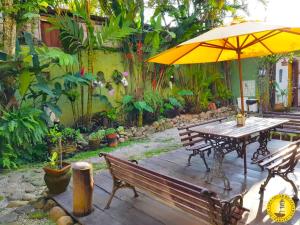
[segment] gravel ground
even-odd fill
[[[18,170],[6,173],[0,173],[0,224],[11,225],[50,225],[55,224],[48,219],[47,215],[39,219],[32,219],[31,214],[36,211],[31,203],[34,202],[39,198],[43,196],[43,194],[46,189],[43,178],[44,173],[42,168],[38,169]],[[180,141],[176,127],[165,131],[152,134],[147,138],[127,146],[116,148],[111,154],[120,157],[128,158],[133,157],[141,158],[148,152],[154,152],[158,155],[160,151],[166,151],[180,148]],[[101,158],[97,157],[94,157],[83,160],[92,163],[99,163],[105,161]]]

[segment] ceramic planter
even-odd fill
[[[276,103],[274,106],[274,111],[281,112],[282,112],[286,109],[285,108],[283,103]]]
[[[238,115],[236,118],[238,128],[239,127],[241,127],[245,125],[246,117],[243,115]]]
[[[55,169],[48,167],[44,167],[43,170],[45,171],[44,180],[49,190],[49,193],[52,194],[59,194],[65,191],[67,191],[66,190],[71,178],[71,164],[64,162],[63,163],[63,168],[61,169]]]
[[[107,140],[109,148],[110,147],[116,147],[118,144],[118,138],[116,133],[112,134],[110,134],[106,135]]]

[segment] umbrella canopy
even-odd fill
[[[244,102],[242,76],[242,71],[240,59],[248,58],[295,51],[300,49],[300,27],[295,27],[280,25],[274,25],[263,22],[242,22],[244,23],[234,24],[229,26],[219,27],[211,30],[199,36],[182,43],[175,47],[165,51],[147,60],[147,62],[152,62],[170,65],[175,64],[187,64],[202,63],[217,62],[237,59],[239,63],[240,85],[242,112],[244,112]]]

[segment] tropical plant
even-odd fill
[[[125,130],[123,126],[119,126],[119,128],[118,126],[116,130],[118,134],[122,134],[126,131]]]
[[[140,128],[143,124],[143,114],[145,111],[153,113],[154,112],[153,108],[144,101],[142,100],[134,99],[134,97],[129,95],[125,95],[122,100],[122,104],[121,106],[124,111],[132,116],[132,114],[137,115],[137,124]]]
[[[62,138],[62,133],[58,126],[59,125],[56,125],[48,130],[47,139],[48,145],[51,145],[55,147],[58,145],[59,140],[63,139]]]
[[[23,155],[27,155],[30,159],[31,150],[33,147],[43,142],[43,138],[47,133],[47,127],[45,123],[46,122],[41,119],[42,111],[31,107],[25,107],[18,109],[14,109],[10,111],[2,111],[3,114],[0,119],[0,139],[1,143],[0,154],[0,167],[17,167],[17,160],[22,158]]]
[[[102,140],[104,138],[106,133],[105,130],[99,130],[97,131],[92,133],[88,136],[89,140]]]
[[[75,144],[79,141],[83,140],[83,138],[79,130],[76,130],[72,128],[66,128],[62,130],[62,143],[65,144]]]
[[[112,128],[109,128],[105,130],[105,135],[107,136],[113,134],[117,133],[116,132],[116,129]]]
[[[130,21],[121,21],[121,16],[110,18],[109,22],[105,23],[101,29],[102,30],[96,30],[93,22],[90,17],[90,6],[89,1],[81,0],[75,0],[73,3],[73,13],[76,18],[81,18],[80,23],[78,20],[70,18],[68,15],[55,17],[50,21],[54,25],[54,29],[60,30],[60,37],[63,46],[66,52],[70,52],[73,54],[77,53],[80,58],[84,51],[87,51],[87,68],[89,73],[92,73],[94,69],[94,50],[104,48],[108,42],[121,40],[136,31],[130,27]],[[91,122],[91,116],[93,105],[92,106],[93,87],[91,82],[88,89],[87,108],[87,122]],[[83,109],[84,95],[83,88],[81,88],[81,103]],[[83,62],[79,59],[79,69],[84,68]],[[82,22],[86,25],[86,39],[85,37]],[[82,109],[82,118],[84,113]]]

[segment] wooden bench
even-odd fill
[[[191,158],[194,156],[199,155],[202,159],[208,172],[210,169],[207,164],[205,157],[205,154],[210,155],[212,146],[208,143],[205,143],[204,139],[197,133],[190,130],[190,128],[210,123],[218,122],[222,122],[224,120],[228,118],[224,117],[222,118],[216,119],[198,123],[182,126],[177,128],[179,132],[179,136],[181,137],[181,141],[183,145],[186,149],[187,151],[192,152],[189,156],[188,159],[188,165],[191,165]]]
[[[294,192],[294,196],[293,198],[295,202],[298,201],[298,190],[295,184],[288,176],[291,173],[293,173],[296,166],[300,158],[300,140],[295,142],[294,142],[263,158],[255,162],[261,167],[262,170],[266,169],[268,172],[268,176],[264,183],[261,185],[260,192],[261,193],[264,191],[267,185],[271,178],[275,177],[276,175],[279,176],[292,185]]]
[[[280,136],[280,139],[282,139],[282,134],[288,134],[290,137],[290,141],[293,141],[293,138],[300,135],[300,114],[285,113],[273,112],[268,112],[263,114],[263,117],[274,118],[274,117],[281,118],[289,119],[289,122],[286,123],[282,125],[282,126],[275,129],[275,132],[278,132]]]
[[[133,190],[135,198],[139,196],[138,195],[135,188],[138,188],[157,198],[167,205],[178,208],[197,217],[204,222],[200,224],[229,225],[234,225],[241,219],[245,211],[250,211],[243,207],[243,199],[241,195],[236,196],[228,201],[222,201],[218,198],[217,194],[201,187],[155,172],[137,165],[137,161],[131,162],[120,159],[105,153],[100,153],[99,156],[105,158],[109,170],[113,179],[113,187],[111,195],[107,203],[106,208],[109,208],[112,200],[117,190],[121,188],[129,188]]]

